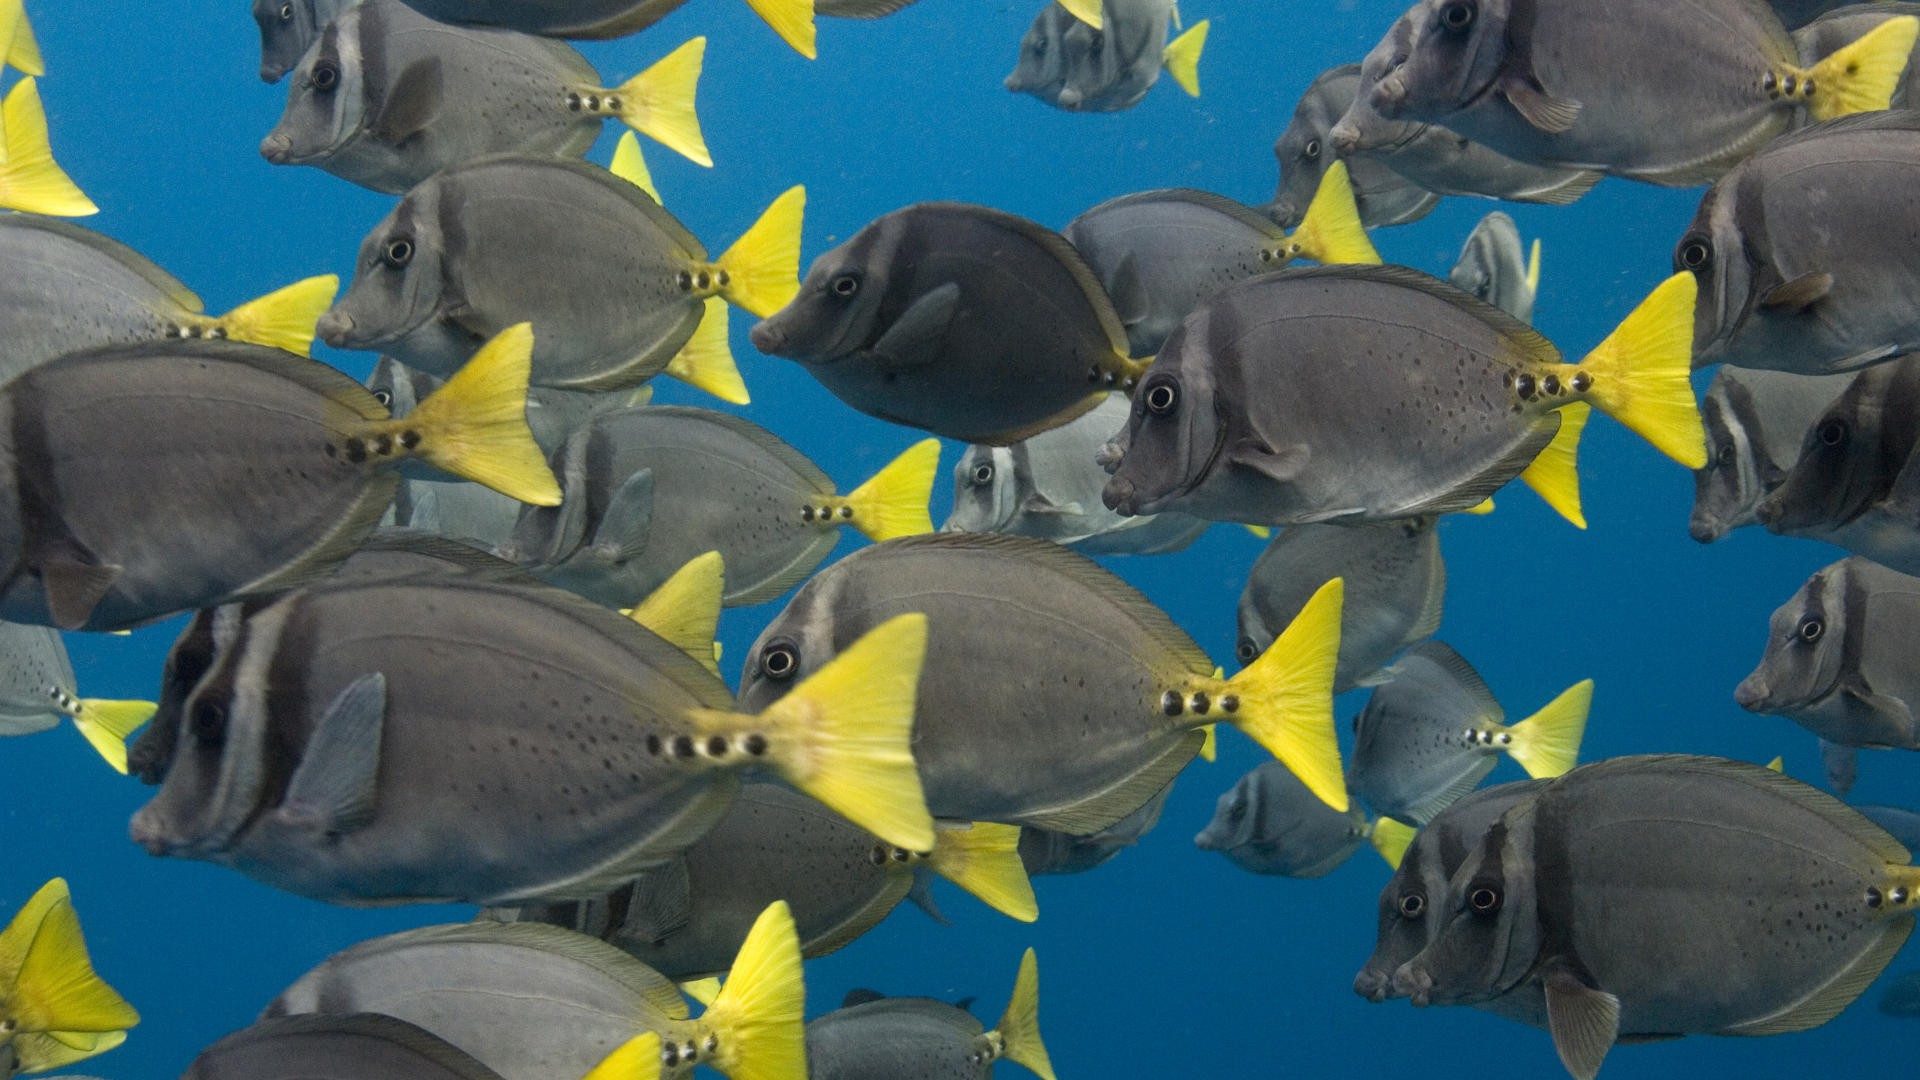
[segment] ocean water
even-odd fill
[[[1148,188],[1192,185],[1258,204],[1277,180],[1270,147],[1314,74],[1364,54],[1401,10],[1393,0],[1349,0],[1333,5],[1188,0],[1183,15],[1213,20],[1196,101],[1165,79],[1136,109],[1115,115],[1069,115],[1001,87],[1039,0],[926,0],[876,23],[821,19],[818,61],[799,58],[737,0],[695,0],[643,35],[584,48],[608,79],[626,78],[696,33],[710,37],[699,109],[716,166],[708,171],[646,144],[664,204],[718,251],[791,183],[808,186],[803,264],[881,214],[917,200],[987,203],[1057,228],[1099,200]],[[845,951],[808,963],[809,1016],[834,1008],[849,988],[977,1000],[989,1025],[1004,1005],[1022,948],[1039,952],[1043,1032],[1062,1079],[1210,1076],[1471,1078],[1561,1075],[1547,1035],[1469,1010],[1366,1004],[1348,987],[1373,944],[1375,898],[1389,871],[1368,851],[1316,882],[1254,877],[1191,845],[1219,795],[1262,756],[1248,740],[1225,733],[1218,763],[1195,763],[1178,781],[1157,832],[1094,873],[1037,880],[1041,921],[1017,925],[943,883],[936,892],[952,925],[941,926],[908,905]],[[1652,751],[1712,753],[1759,762],[1783,753],[1789,774],[1818,780],[1815,739],[1784,719],[1748,716],[1730,694],[1761,653],[1767,614],[1839,551],[1746,528],[1708,548],[1686,536],[1692,478],[1613,422],[1596,418],[1580,458],[1589,529],[1574,530],[1519,486],[1500,493],[1498,513],[1441,525],[1451,585],[1440,636],[1470,658],[1512,713],[1523,716],[1581,677],[1598,683],[1583,759]],[[153,257],[221,310],[314,272],[350,274],[359,240],[394,202],[311,169],[270,167],[255,149],[280,112],[286,88],[257,81],[257,38],[244,0],[170,0],[153,4],[28,0],[50,72],[42,82],[58,157],[104,211],[86,223]],[[215,866],[149,857],[126,839],[126,820],[150,792],[109,772],[70,728],[0,743],[0,912],[10,912],[50,876],[68,877],[97,967],[143,1014],[125,1046],[77,1068],[113,1080],[176,1077],[202,1046],[248,1023],[269,998],[329,953],[379,933],[470,916],[464,907],[345,910],[282,894]],[[1662,278],[1699,195],[1609,180],[1574,207],[1504,206],[1546,250],[1536,323],[1570,355],[1585,352]],[[1812,1032],[1759,1040],[1701,1038],[1614,1050],[1605,1077],[1907,1075],[1920,1030],[1876,1013],[1877,987],[1833,1023]],[[790,441],[846,486],[863,479],[919,435],[851,412],[790,363],[755,353],[735,312],[732,343],[754,398],[743,413]],[[1105,560],[1231,667],[1235,602],[1260,542],[1226,525],[1180,555]],[[83,694],[150,698],[178,620],[122,637],[69,636]],[[1443,274],[1489,201],[1449,200],[1425,221],[1373,234],[1386,259]],[[1865,753],[1856,800],[1915,803],[1915,760],[1898,752]],[[729,680],[778,603],[728,611],[721,627]],[[363,377],[373,357],[317,348],[316,356]],[[716,406],[697,392],[666,382],[658,400]],[[1365,698],[1353,693],[1336,704],[1343,729]],[[944,471],[933,511],[937,523],[951,499]],[[1889,971],[1920,968],[1910,949]],[[614,131],[592,153],[608,160]]]

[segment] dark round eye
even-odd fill
[[[309,77],[310,85],[316,90],[324,93],[333,91],[338,84],[340,73],[338,66],[331,61],[322,60],[314,64]]]
[[[1244,665],[1252,662],[1258,655],[1259,651],[1256,644],[1251,638],[1244,637],[1239,640],[1235,650],[1236,659]]]
[[[294,15],[294,6],[290,3],[281,4],[279,11],[279,19],[284,22],[291,21]]]
[[[1830,447],[1838,446],[1846,441],[1848,433],[1847,424],[1842,420],[1835,418],[1822,422],[1816,432],[1818,438],[1823,445]]]
[[[1319,156],[1321,149],[1321,145],[1319,139],[1313,139],[1308,141],[1303,149],[1303,156],[1310,160],[1315,159]]]
[[[1230,822],[1237,823],[1245,818],[1246,808],[1246,804],[1242,801],[1236,801],[1230,808],[1228,814],[1228,818]]]
[[[1048,50],[1048,42],[1046,38],[1042,37],[1036,39],[1032,46],[1032,49],[1035,55],[1044,56]]]
[[[1401,897],[1399,909],[1402,918],[1417,919],[1423,915],[1426,901],[1424,895],[1417,893],[1409,893]]]
[[[388,241],[382,252],[383,261],[393,268],[405,267],[414,254],[414,246],[412,242],[404,238],[396,238]]]
[[[994,468],[992,464],[983,462],[975,467],[972,473],[972,480],[977,485],[985,485],[991,482],[994,476]]]
[[[1695,234],[1684,238],[1676,250],[1674,265],[1675,271],[1701,271],[1708,268],[1712,261],[1712,247],[1706,238]]]
[[[1487,886],[1481,886],[1474,889],[1469,896],[1469,902],[1474,912],[1485,915],[1499,911],[1502,901],[1501,893],[1497,889]]]
[[[391,392],[385,389],[376,389],[372,391],[374,399],[381,405],[390,407],[392,402],[392,396]]]
[[[1714,461],[1710,463],[1710,467],[1723,467],[1731,465],[1735,459],[1735,446],[1729,441],[1720,443],[1716,448]]]
[[[1817,641],[1822,635],[1824,631],[1824,622],[1816,617],[1807,617],[1801,621],[1796,631],[1798,638],[1804,642],[1811,643]]]
[[[830,284],[830,288],[835,295],[842,298],[851,298],[857,293],[860,287],[860,279],[857,275],[848,273],[835,277]]]
[[[191,722],[192,731],[196,739],[203,743],[216,744],[223,742],[226,728],[227,716],[224,706],[216,701],[203,701],[195,706]]]
[[[1440,23],[1446,30],[1454,32],[1464,31],[1472,25],[1476,16],[1476,9],[1473,4],[1458,0],[1443,6],[1439,12]]]
[[[784,639],[778,639],[768,644],[763,650],[760,659],[760,671],[766,678],[784,682],[794,677],[799,667],[799,659],[797,649],[792,643]]]
[[[1147,409],[1156,415],[1164,416],[1170,414],[1177,407],[1179,396],[1177,386],[1172,381],[1160,381],[1151,386],[1144,392],[1144,402]]]

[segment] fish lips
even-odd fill
[[[777,315],[762,320],[754,325],[749,332],[749,339],[752,345],[763,354],[793,359],[789,353],[790,335],[778,324]]]
[[[1356,974],[1353,983],[1353,990],[1359,996],[1373,1003],[1381,1003],[1393,996],[1393,973],[1382,969],[1370,963]]]
[[[1773,711],[1769,706],[1770,689],[1765,678],[1764,668],[1755,671],[1745,678],[1734,690],[1734,701],[1742,708],[1751,712],[1768,712]]]

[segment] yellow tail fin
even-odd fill
[[[1484,516],[1495,512],[1496,506],[1493,498],[1490,496],[1478,503],[1459,512],[1461,513],[1478,516]]]
[[[318,318],[331,307],[339,286],[338,275],[326,274],[305,279],[237,307],[212,323],[228,338],[279,349],[305,357],[309,356]]]
[[[964,829],[942,829],[937,832],[935,845],[926,862],[930,868],[1002,913],[1023,922],[1034,922],[1038,916],[1037,901],[1018,851],[1021,829],[1017,826],[981,822]]]
[[[1004,1056],[1027,1068],[1045,1080],[1056,1080],[1050,1059],[1040,1033],[1038,1019],[1038,984],[1037,961],[1033,948],[1028,948],[1023,955],[1011,1000],[995,1028],[1002,1042]]]
[[[44,61],[21,0],[0,0],[0,7],[11,9],[9,14],[13,20],[10,39],[5,24],[9,16],[0,16],[0,64],[11,66],[25,75],[40,76],[45,74]]]
[[[775,30],[778,35],[800,54],[811,60],[817,58],[814,0],[746,0],[750,7]]]
[[[614,110],[624,123],[699,164],[711,167],[712,161],[699,124],[695,103],[698,81],[701,74],[706,37],[693,38],[610,93],[618,100]]]
[[[1579,393],[1683,466],[1697,470],[1706,464],[1705,431],[1690,379],[1696,281],[1691,273],[1677,273],[1661,284],[1590,354],[1561,377]]]
[[[1372,846],[1393,869],[1398,869],[1406,851],[1417,834],[1417,829],[1392,818],[1382,817],[1375,820],[1370,827],[1369,840]]]
[[[1336,161],[1325,173],[1299,226],[1289,238],[1286,247],[1287,257],[1304,257],[1326,264],[1380,264],[1382,260],[1368,238],[1360,218],[1344,161]]]
[[[646,1030],[618,1048],[585,1076],[582,1080],[660,1080],[662,1069],[660,1035]]]
[[[754,225],[715,263],[731,280],[720,292],[728,301],[764,319],[787,304],[798,293],[798,269],[805,196],[804,186],[795,186],[777,198]]]
[[[728,305],[721,297],[707,297],[700,322],[694,334],[664,369],[666,374],[729,403],[743,406],[751,402],[748,392],[730,349]]]
[[[157,710],[156,703],[141,701],[86,699],[64,699],[63,704],[71,704],[70,715],[79,731],[92,747],[118,772],[124,775],[127,771],[127,737],[152,717]]]
[[[1095,30],[1103,29],[1103,0],[1059,0],[1061,6],[1077,19]]]
[[[1530,295],[1537,294],[1540,278],[1542,246],[1540,240],[1536,238],[1531,245],[1530,257],[1526,277],[1526,283]]]
[[[682,994],[704,1006],[710,1006],[718,995],[721,984],[719,977],[710,977],[682,982],[677,984]]]
[[[719,1040],[707,1063],[733,1080],[791,1080],[807,1076],[803,1014],[804,998],[800,949],[792,914],[785,900],[772,903],[756,920],[712,1004],[698,1020],[698,1025]]]
[[[5,156],[0,168],[0,208],[64,217],[87,216],[98,212],[98,208],[55,162],[51,150],[47,121],[35,78],[28,77],[16,84],[0,106],[0,135],[4,136]]]
[[[489,341],[433,394],[422,401],[408,417],[379,423],[376,427],[434,465],[531,505],[558,506],[562,491],[526,423],[526,398],[533,340],[530,324],[522,323],[506,329]]]
[[[613,157],[608,167],[611,173],[639,187],[658,203],[662,201],[645,161],[638,139],[632,131],[622,133],[617,143]]]
[[[1593,682],[1589,678],[1573,685],[1532,716],[1511,726],[1508,732],[1513,739],[1506,750],[1534,779],[1554,778],[1570,770],[1576,763],[1591,704]]]
[[[1582,509],[1577,468],[1577,456],[1580,438],[1592,410],[1582,402],[1573,402],[1560,409],[1560,428],[1552,440],[1518,477],[1532,489],[1553,509],[1578,528],[1585,529],[1587,525]]]
[[[1186,93],[1195,98],[1201,96],[1197,67],[1209,28],[1209,20],[1202,20],[1167,45],[1163,53],[1163,63],[1169,73]]]
[[[719,674],[714,645],[724,589],[724,560],[718,551],[710,551],[692,559],[632,609],[629,617],[694,658],[715,675]]]
[[[122,1031],[139,1023],[139,1014],[93,971],[76,915],[63,880],[55,879],[40,891],[57,890],[48,901],[38,895],[24,908],[43,912],[36,924],[23,927],[30,935],[24,945],[19,971],[6,1003],[6,1010],[17,1031],[94,1033]],[[23,923],[18,918],[6,931],[11,936]]]
[[[1813,118],[1823,120],[1854,113],[1888,109],[1892,95],[1900,85],[1920,33],[1920,18],[1901,16],[1886,21],[1807,70],[1794,72],[1801,82]]]
[[[930,438],[915,444],[842,499],[825,500],[833,507],[845,506],[852,511],[852,517],[834,519],[851,525],[872,540],[879,541],[928,533],[934,530],[928,511],[940,453],[939,439]]]
[[[1265,653],[1227,682],[1225,693],[1238,699],[1230,709],[1224,695],[1220,704],[1227,719],[1266,748],[1327,805],[1344,813],[1349,805],[1333,718],[1332,689],[1341,634],[1344,580],[1336,577],[1320,588]]]

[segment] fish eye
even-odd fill
[[[861,283],[858,275],[853,273],[843,273],[833,279],[829,286],[832,292],[837,296],[844,299],[853,297],[858,292]]]
[[[1845,442],[1848,434],[1847,425],[1842,419],[1832,418],[1821,423],[1816,433],[1819,440],[1823,445],[1830,447],[1838,446]]]
[[[1424,895],[1416,892],[1406,894],[1402,896],[1398,905],[1401,916],[1407,919],[1417,919],[1422,917],[1426,903]]]
[[[1178,404],[1179,395],[1177,387],[1170,379],[1154,383],[1145,391],[1143,400],[1147,409],[1155,415],[1164,416],[1173,412]]]
[[[1809,616],[1801,621],[1796,630],[1797,637],[1803,642],[1812,643],[1818,640],[1824,632],[1824,622],[1816,617]]]
[[[290,3],[283,3],[279,10],[279,19],[284,22],[291,21],[294,15],[294,6]]]
[[[792,679],[798,670],[799,660],[797,649],[792,642],[782,638],[770,642],[762,651],[759,663],[760,673],[770,679],[783,682]]]
[[[331,61],[323,60],[314,64],[309,76],[310,85],[316,90],[325,93],[333,91],[338,84],[340,73],[338,66]]]
[[[390,407],[392,402],[392,394],[387,389],[374,389],[372,394],[376,401],[384,407]]]
[[[1483,885],[1474,889],[1469,896],[1469,904],[1477,914],[1488,915],[1498,912],[1502,903],[1502,897],[1499,890],[1490,886]]]
[[[414,253],[414,246],[411,241],[404,238],[395,238],[387,242],[382,253],[382,259],[390,266],[396,268],[404,267],[410,260]]]
[[[1311,139],[1305,145],[1303,149],[1303,156],[1309,160],[1317,159],[1320,154],[1321,146],[1319,139]]]
[[[1439,17],[1442,27],[1451,32],[1460,32],[1469,28],[1473,23],[1477,14],[1475,6],[1462,0],[1456,0],[1440,8]]]
[[[203,701],[195,706],[191,723],[192,731],[196,739],[203,743],[215,745],[223,743],[226,730],[227,714],[223,705],[213,701]]]
[[[985,485],[991,482],[994,476],[994,468],[991,463],[983,462],[975,467],[972,473],[972,480],[977,485]]]
[[[1709,463],[1709,467],[1726,467],[1733,463],[1736,455],[1735,448],[1731,441],[1727,441],[1719,443],[1715,449],[1715,459]]]
[[[1228,820],[1232,823],[1237,823],[1244,819],[1247,809],[1245,801],[1237,798],[1228,811]]]
[[[1712,261],[1712,247],[1706,238],[1696,235],[1685,237],[1676,251],[1675,260],[1675,271],[1681,270],[1699,272],[1709,268]]]
[[[1242,637],[1236,645],[1235,654],[1237,660],[1244,665],[1252,662],[1258,656],[1258,649],[1256,643],[1249,637]]]

